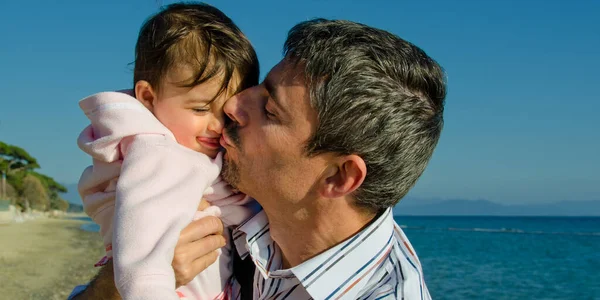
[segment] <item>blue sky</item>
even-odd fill
[[[424,198],[482,198],[505,203],[534,203],[567,200],[600,200],[600,116],[600,71],[600,40],[600,1],[529,1],[207,1],[227,13],[249,37],[259,53],[262,77],[281,59],[281,48],[288,30],[298,22],[316,17],[347,19],[388,30],[421,47],[444,67],[448,75],[448,93],[445,116],[446,124],[438,147],[428,168],[410,196]],[[23,147],[39,160],[43,172],[65,183],[76,183],[83,168],[91,162],[76,146],[76,136],[87,123],[77,104],[79,99],[96,92],[130,87],[132,79],[131,63],[137,33],[143,21],[163,4],[172,2],[150,0],[114,1],[61,1],[59,5],[45,1],[3,1],[0,8],[0,140]]]

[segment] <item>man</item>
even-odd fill
[[[291,29],[284,47],[285,58],[271,70],[262,84],[244,91],[228,101],[224,109],[229,118],[221,143],[226,149],[223,176],[234,186],[257,200],[264,209],[233,232],[234,242],[242,259],[250,256],[256,267],[250,293],[241,286],[247,299],[430,299],[415,251],[393,219],[391,208],[405,195],[425,169],[439,138],[443,123],[443,109],[446,92],[443,72],[439,65],[417,47],[387,32],[352,22],[319,19],[301,23]],[[174,266],[183,284],[212,260],[210,251],[220,244],[213,234],[220,226],[194,223],[182,232]],[[240,283],[234,280],[232,298],[240,298]],[[183,272],[182,261],[193,267]]]

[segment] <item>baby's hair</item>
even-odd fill
[[[134,84],[140,80],[144,80],[150,83],[154,89],[159,90],[161,82],[171,68],[181,66],[190,67],[193,71],[193,75],[187,80],[175,83],[181,86],[190,87],[203,83],[215,76],[223,74],[224,78],[217,96],[227,89],[232,78],[236,72],[240,78],[240,86],[234,92],[256,85],[259,77],[259,66],[257,56],[253,47],[247,38],[229,17],[215,7],[202,3],[175,3],[167,6],[155,15],[151,16],[141,27],[135,49],[134,76]]]

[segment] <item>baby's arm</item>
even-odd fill
[[[171,264],[175,248],[180,232],[191,221],[200,201],[201,194],[219,174],[220,166],[212,162],[208,157],[191,152],[191,150],[174,147],[163,135],[138,135],[125,140],[124,155],[121,174],[117,186],[113,249],[116,285],[124,299],[178,299],[175,290],[175,278]]]
[[[225,239],[222,235],[223,231],[223,225],[217,217],[208,217],[201,220],[195,221],[191,223],[181,232],[175,252],[176,254],[172,263],[177,279],[179,285],[185,284],[209,266],[214,263],[217,257],[217,250],[225,245]],[[69,300],[97,299],[114,300],[118,300],[122,299],[116,290],[114,279],[113,263],[111,259],[86,286],[83,291],[73,292]]]

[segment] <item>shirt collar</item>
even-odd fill
[[[324,299],[342,289],[349,289],[344,293],[350,297],[359,292],[368,280],[360,280],[370,272],[390,250],[392,246],[394,230],[394,222],[391,208],[388,208],[360,232],[339,244],[291,269],[281,270],[277,268],[281,266],[281,251],[271,239],[268,220],[264,211],[262,211],[237,228],[233,235],[235,244],[239,254],[244,259],[249,253],[264,278],[273,277],[296,277],[311,296],[316,299]]]

